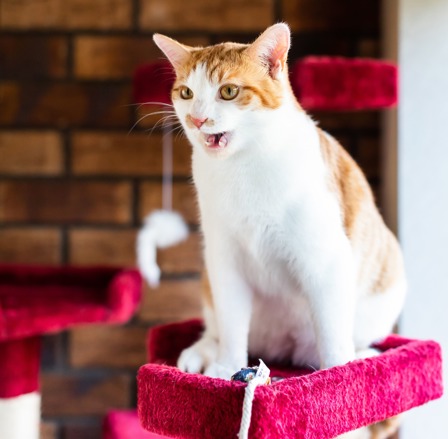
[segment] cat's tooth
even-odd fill
[[[227,144],[227,138],[225,134],[223,135],[222,135],[219,141],[219,146],[221,147],[225,147]]]

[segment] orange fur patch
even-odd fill
[[[355,252],[361,260],[358,275],[358,282],[371,292],[384,292],[395,283],[396,279],[403,274],[404,268],[400,248],[395,237],[386,226],[378,210],[370,187],[363,173],[356,163],[337,141],[318,128],[322,156],[328,170],[328,179],[329,189],[335,194],[340,206],[342,224]]]
[[[342,217],[345,230],[350,239],[353,235],[356,219],[364,202],[369,201],[373,202],[373,196],[370,188],[362,172],[358,166],[350,156],[337,141],[318,128],[321,152],[329,173],[328,177],[330,190],[336,193],[341,209]]]
[[[205,304],[212,308],[213,308],[213,301],[212,292],[208,276],[207,270],[204,268],[201,274],[201,290],[204,301]]]
[[[281,83],[270,76],[268,70],[258,62],[247,55],[246,50],[249,46],[235,43],[224,43],[204,48],[198,48],[192,49],[188,60],[177,72],[177,79],[173,88],[172,99],[179,99],[180,86],[184,84],[188,77],[197,66],[203,64],[206,68],[208,80],[222,86],[227,83],[234,83],[240,87],[240,92],[233,102],[240,106],[246,106],[256,102],[263,107],[273,109],[278,108],[281,104],[281,99],[283,95],[283,88]]]

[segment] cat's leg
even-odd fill
[[[348,243],[341,239],[337,246],[335,241],[332,248],[324,247],[323,251],[310,256],[308,260],[303,262],[301,282],[310,306],[312,319],[317,341],[317,346],[321,368],[326,368],[347,363],[356,358],[353,334],[354,330],[355,306],[356,300],[355,273],[351,250]]]
[[[248,343],[249,331],[252,309],[252,292],[242,274],[238,268],[236,258],[234,257],[235,247],[230,246],[226,240],[218,238],[206,240],[205,258],[211,286],[219,344],[216,361],[208,366],[204,373],[209,376],[229,379],[231,375],[247,365],[248,359]]]
[[[195,373],[203,372],[205,375],[229,379],[231,375],[247,365],[248,357],[248,338],[252,306],[251,301],[251,291],[235,266],[231,250],[228,246],[214,245],[208,242],[205,253],[206,262],[212,297],[209,304],[205,306],[204,315],[206,329],[201,339],[189,348],[183,351],[178,362],[178,367],[183,371]]]
[[[355,317],[355,343],[358,350],[365,349],[373,343],[385,338],[391,333],[402,309],[406,293],[406,280],[402,277],[397,279],[395,283],[385,290],[374,292],[359,298],[357,305]]]
[[[351,310],[352,306],[346,298],[338,297],[339,295],[334,292],[330,292],[326,297],[311,297],[310,301],[313,314],[313,320],[318,346],[318,351],[321,370],[335,366],[344,364],[356,358],[353,337],[353,316]],[[315,310],[323,304],[323,309]]]
[[[213,307],[211,303],[205,303],[203,309],[203,314],[205,329],[200,339],[191,346],[182,352],[178,360],[177,365],[180,370],[191,373],[200,373],[205,371],[210,365],[216,361],[218,353],[218,338],[216,324],[216,320]]]

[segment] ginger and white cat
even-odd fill
[[[247,364],[249,355],[269,360],[286,360],[298,365],[327,368],[353,360],[373,342],[389,334],[402,308],[406,286],[402,257],[397,241],[385,225],[375,205],[372,193],[362,172],[336,140],[316,126],[297,101],[290,87],[286,61],[290,43],[289,27],[281,23],[270,27],[251,45],[227,43],[203,48],[188,47],[158,33],[153,39],[173,65],[177,76],[172,93],[175,110],[193,147],[193,176],[199,203],[206,266],[210,287],[205,289],[205,332],[198,342],[182,353],[178,365],[186,372],[203,372],[209,376],[226,378]]]

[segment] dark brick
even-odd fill
[[[43,228],[26,228],[9,227],[0,229],[0,262],[9,263],[34,264],[43,264],[56,265],[61,263],[61,235],[59,230],[47,227]]]
[[[19,84],[14,82],[9,81],[7,82],[0,82],[0,124],[10,124],[14,123],[18,116],[20,108],[20,96],[21,96]]]
[[[322,128],[332,133],[333,130],[343,130],[347,131],[368,130],[373,131],[379,129],[380,123],[380,112],[376,111],[364,111],[342,112],[316,111],[312,113],[313,119],[317,121]]]
[[[254,0],[250,2],[239,0],[221,0],[217,1],[199,0],[186,4],[177,0],[166,0],[162,2],[157,2],[150,0],[140,0],[140,25],[142,29],[171,31],[188,30],[206,30],[211,32],[246,31],[260,31],[274,22],[274,9],[273,0]]]
[[[74,229],[69,232],[69,262],[73,264],[86,265],[96,264],[134,266],[136,262],[135,240],[136,230],[118,230]],[[159,250],[158,255],[158,261],[163,273],[168,274],[179,274],[197,272],[202,270],[202,253],[199,233],[191,233],[188,239],[182,243],[167,249]]]
[[[134,327],[130,326],[124,327],[93,326],[93,327],[78,328],[70,332],[70,364],[75,367],[96,367],[119,368],[130,368],[135,369],[146,363],[146,340],[147,328],[143,327]]]
[[[294,32],[328,32],[332,31],[337,32],[345,32],[376,33],[379,31],[379,13],[380,3],[376,0],[365,0],[361,2],[356,0],[341,0],[336,4],[331,0],[282,0],[281,4],[282,10],[282,19],[286,21]]]
[[[139,320],[147,322],[170,322],[183,320],[200,317],[202,314],[202,284],[199,279],[167,280],[162,281],[159,287],[156,289],[145,288],[143,299],[140,309],[137,315]]]
[[[110,29],[125,29],[130,27],[132,22],[132,3],[128,0],[87,0],[35,0],[31,1],[17,0],[1,0],[0,5],[0,27],[7,29]]]
[[[128,223],[131,218],[131,210],[132,198],[130,185],[125,182],[96,182],[57,180],[53,181],[37,180],[26,180],[22,181],[0,181],[0,203],[3,207],[0,211],[0,221],[9,222],[69,223],[90,223],[123,224]]]
[[[98,439],[102,437],[102,418],[97,418],[93,420],[89,419],[89,423],[81,424],[73,422],[65,422],[63,428],[62,439]]]
[[[195,194],[195,190],[192,184],[187,182],[173,182],[172,205],[173,209],[181,213],[185,220],[191,224],[198,224],[199,220],[199,213]],[[140,187],[140,218],[143,219],[147,214],[156,209],[160,209],[163,207],[162,202],[162,184],[154,182],[143,182]]]
[[[40,36],[14,35],[16,36],[0,35],[0,78],[5,79],[13,79],[62,78],[66,76],[67,72],[67,42],[65,38],[53,36],[52,37]]]
[[[59,430],[57,424],[53,422],[49,421],[43,421],[41,422],[40,431],[40,439],[58,439],[58,432]]]
[[[191,233],[187,240],[175,246],[165,249],[159,250],[158,257],[158,261],[163,273],[170,274],[175,274],[199,272],[203,269],[202,252],[201,237],[199,233]]]
[[[301,33],[297,33],[293,34],[291,47],[288,58],[291,66],[297,59],[307,56],[353,56],[351,37],[343,36],[345,35],[328,37],[329,35]]]
[[[0,173],[4,174],[17,175],[33,174],[38,175],[54,175],[61,174],[64,169],[63,156],[62,139],[59,133],[55,131],[0,131],[0,157],[2,157],[0,164]]]
[[[146,176],[162,174],[162,135],[155,132],[150,135],[142,133],[135,133],[131,134],[114,132],[110,133],[104,132],[78,132],[73,135],[73,147],[72,168],[74,173],[80,175],[135,175]],[[191,147],[185,138],[178,137],[174,139],[173,163],[173,171],[175,175],[189,176],[191,172]]]
[[[74,68],[75,74],[78,78],[87,79],[131,78],[134,70],[138,65],[146,61],[154,60],[160,57],[160,52],[156,47],[150,37],[97,36],[80,36],[75,39],[74,50]]]
[[[130,85],[114,83],[47,83],[29,82],[22,84],[11,82],[0,83],[0,102],[3,107],[0,113],[0,124],[6,125],[36,127],[49,126],[63,129],[70,126],[94,127],[122,127],[129,128],[132,113],[129,107],[131,99]]]
[[[136,232],[133,230],[116,230],[104,229],[100,230],[92,229],[74,229],[69,232],[69,263],[79,265],[89,265],[94,264],[124,266],[134,266],[136,257],[135,248],[135,240]]]
[[[42,392],[42,412],[43,416],[70,416],[93,415],[103,415],[111,408],[119,409],[129,407],[131,403],[131,395],[133,380],[129,374],[119,373],[106,375],[98,374],[72,375],[61,373],[44,373],[41,378]]]
[[[356,160],[359,165],[366,175],[369,180],[378,180],[379,178],[381,149],[380,140],[377,138],[363,137],[358,139],[356,151],[357,151]]]

